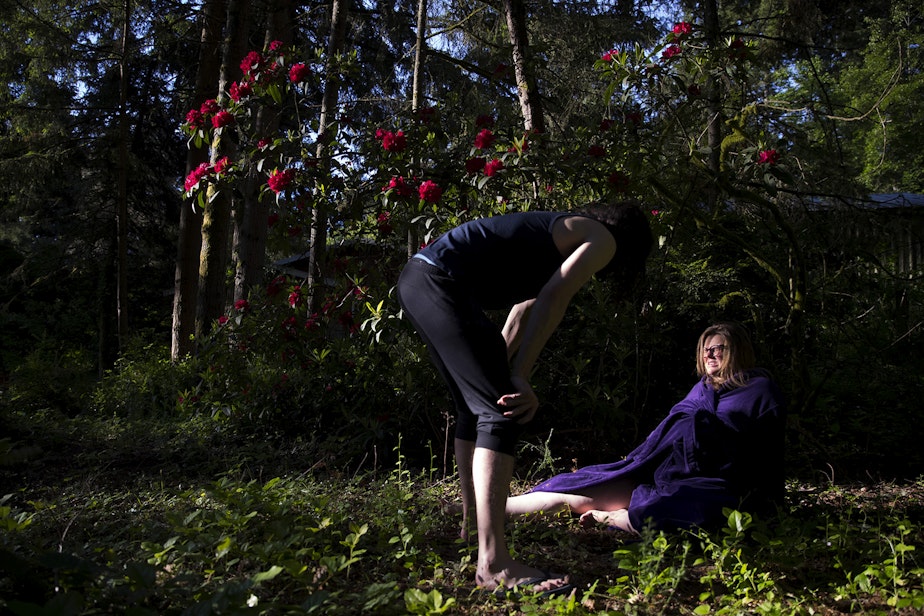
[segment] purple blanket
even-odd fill
[[[657,529],[709,527],[723,522],[722,507],[763,512],[783,497],[784,406],[779,390],[765,371],[752,371],[748,385],[739,388],[714,390],[702,380],[677,404],[641,445],[620,461],[581,468],[574,472],[558,475],[535,487],[533,491],[572,493],[619,478],[631,478],[637,485],[630,502],[629,517],[634,528],[641,529],[647,522]]]

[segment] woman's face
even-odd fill
[[[703,350],[703,358],[707,375],[712,376],[717,374],[722,364],[727,343],[723,335],[715,335],[705,339]]]

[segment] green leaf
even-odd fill
[[[256,584],[273,579],[280,574],[283,570],[282,566],[275,565],[266,571],[258,573],[252,576],[251,580]]]

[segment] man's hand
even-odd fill
[[[506,407],[509,409],[502,414],[506,417],[517,419],[517,423],[524,424],[532,420],[538,409],[539,403],[538,398],[526,379],[515,376],[510,379],[515,389],[515,393],[503,395],[497,402],[500,406]]]

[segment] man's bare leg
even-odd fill
[[[513,456],[476,446],[473,458],[473,476],[476,507],[479,549],[476,579],[478,585],[489,590],[501,586],[512,587],[530,578],[543,577],[543,572],[514,560],[508,551],[505,535],[505,510],[510,482],[512,478],[514,463]],[[567,583],[567,576],[556,576],[534,586],[533,590],[537,592],[554,589]]]
[[[462,524],[460,536],[463,540],[468,541],[474,528],[475,512],[476,508],[472,466],[475,449],[474,441],[468,441],[456,438],[454,444],[455,455],[460,481],[462,504]]]

